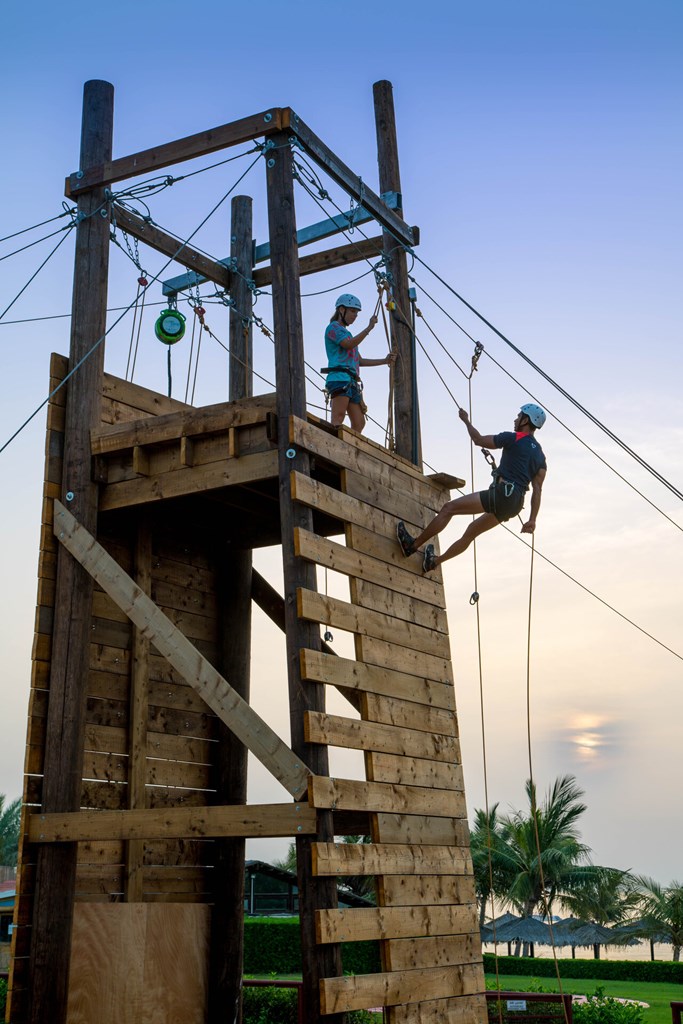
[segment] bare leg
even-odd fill
[[[463,553],[478,536],[498,525],[499,521],[492,513],[484,513],[469,525],[460,539],[456,541],[440,556],[435,556],[435,565],[437,566],[445,561]]]
[[[420,546],[442,531],[454,515],[467,514],[475,515],[484,512],[479,493],[472,493],[447,502],[437,515],[414,541],[413,550],[417,550]],[[497,521],[493,516],[494,520],[494,526]]]
[[[360,404],[350,402],[348,406],[348,411],[351,427],[355,430],[360,433],[363,431],[366,421]]]
[[[332,426],[338,426],[342,425],[349,407],[349,398],[345,396],[341,395],[331,399],[331,422]]]

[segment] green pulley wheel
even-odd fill
[[[155,323],[155,333],[157,338],[165,344],[172,345],[178,342],[184,336],[186,325],[186,317],[176,309],[166,309],[161,312]]]

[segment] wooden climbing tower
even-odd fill
[[[396,395],[397,452],[306,415],[299,276],[362,258],[356,251],[385,253],[397,302],[408,308],[405,249],[418,239],[403,221],[390,85],[379,82],[375,88],[381,194],[399,196],[391,210],[289,108],[279,108],[117,161],[111,155],[113,91],[107,83],[86,84],[80,171],[67,181],[79,204],[71,352],[52,359],[36,627],[8,1020],[15,1024],[116,1024],[240,1022],[244,905],[244,844],[247,837],[290,836],[296,839],[306,1021],[341,1023],[348,1010],[383,1006],[390,1024],[484,1023],[486,1008],[445,602],[440,575],[423,576],[417,559],[404,560],[394,538],[397,517],[419,529],[447,499],[452,478],[423,476],[416,438],[410,329],[399,317],[391,329],[404,369]],[[108,219],[100,215],[110,183],[258,137],[274,144],[264,150],[268,191],[270,266],[254,271],[250,208],[243,196],[233,201],[232,267],[202,255],[127,211],[126,231],[232,292],[257,275],[272,281],[277,393],[253,396],[250,377],[237,371],[248,359],[251,340],[238,316],[230,340],[236,360],[227,402],[197,409],[103,372],[107,263]],[[291,139],[380,223],[384,236],[310,256],[300,255],[294,206]],[[291,742],[277,735],[249,705],[250,611],[254,601],[286,632]],[[246,802],[246,751],[260,759],[293,799],[256,807]],[[379,940],[382,970],[373,976],[344,975],[342,942]],[[336,879],[340,874],[375,878],[376,908],[338,909]],[[285,593],[279,595],[252,567],[253,548],[281,543]],[[365,779],[330,778],[328,747],[364,751]],[[316,567],[327,567],[349,580],[346,600],[317,593]],[[355,658],[340,657],[319,639],[322,625],[354,634]],[[324,694],[333,686],[349,701],[347,715],[327,714]],[[370,842],[344,845],[340,837],[361,834]]]

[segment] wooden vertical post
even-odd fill
[[[90,575],[60,546],[58,557],[42,802],[43,812],[76,811],[80,805],[93,584]],[[64,1024],[66,1016],[77,854],[77,844],[44,844],[38,848],[30,959],[29,1020],[34,1024]],[[107,280],[109,249],[109,217],[103,188],[96,188],[79,198],[78,207],[81,218],[76,233],[70,364],[73,368],[106,331]],[[63,503],[90,532],[97,533],[98,492],[90,473],[90,429],[99,425],[104,346],[102,342],[68,382],[64,443]],[[111,159],[113,127],[113,86],[103,81],[88,81],[84,89],[80,168],[102,165]]]
[[[253,271],[252,210],[252,199],[247,196],[235,196],[231,203],[231,259],[236,260],[231,283],[231,297],[234,303],[230,310],[229,401],[253,396],[253,326],[251,322],[253,303],[253,293],[249,286]]]
[[[412,356],[409,287],[406,254],[390,232],[383,231],[383,247],[388,256],[387,268],[390,274],[397,309],[391,316],[392,342],[399,354],[394,391],[396,448],[398,453],[418,466],[422,464],[418,411],[416,400],[417,390],[414,384],[416,369]],[[391,191],[401,194],[401,186],[392,84],[387,81],[379,81],[373,87],[378,153],[380,193]],[[395,212],[402,217],[402,205]]]
[[[242,1019],[242,977],[243,973],[245,838],[227,838],[216,841],[214,903],[212,908],[208,1024],[239,1024]],[[220,629],[218,670],[229,679],[234,689],[248,702],[250,690],[252,551],[228,549],[218,563],[217,591]],[[251,316],[253,296],[248,284],[252,274],[252,199],[246,196],[233,197],[231,208],[231,257],[237,261],[230,292],[235,304],[230,310],[229,396],[231,401],[253,395],[253,365]],[[218,725],[219,750],[216,767],[216,803],[243,805],[247,803],[247,749],[222,723]]]
[[[327,747],[308,743],[304,739],[304,715],[306,710],[324,710],[324,685],[302,680],[299,662],[300,648],[321,649],[318,625],[297,618],[296,587],[317,590],[315,567],[294,555],[294,527],[313,530],[312,510],[291,501],[290,476],[292,469],[310,475],[310,461],[307,453],[292,449],[288,442],[290,416],[306,417],[303,336],[291,149],[288,134],[280,133],[271,137],[275,147],[266,151],[269,227],[271,254],[279,451],[279,490],[285,597],[285,617],[292,748],[317,775],[329,776]],[[335,879],[315,878],[312,873],[311,837],[296,839],[305,1018],[308,1024],[317,1024],[321,1020],[319,979],[341,975],[341,954],[339,945],[315,945],[315,911],[337,906]],[[319,833],[313,839],[333,841],[332,812],[323,812],[319,817]],[[341,1024],[344,1015],[331,1015],[324,1018],[330,1024]]]
[[[150,642],[137,626],[133,626],[133,635],[130,682],[128,801],[129,809],[146,808],[147,758],[147,731],[149,711],[149,670]],[[130,840],[125,843],[124,897],[127,902],[142,902],[143,895],[144,840]],[[146,594],[151,594],[152,536],[149,523],[144,517],[138,526],[135,544],[135,578],[137,583]]]

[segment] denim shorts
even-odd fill
[[[480,497],[484,511],[494,514],[500,523],[505,522],[521,512],[524,504],[525,491],[517,484],[510,484],[501,477],[497,477],[487,490],[480,492]],[[505,493],[511,489],[511,493]]]
[[[345,384],[340,381],[332,381],[327,387],[328,392],[331,400],[338,397],[347,397],[352,404],[362,404],[362,394],[360,384],[356,381],[350,381]]]

